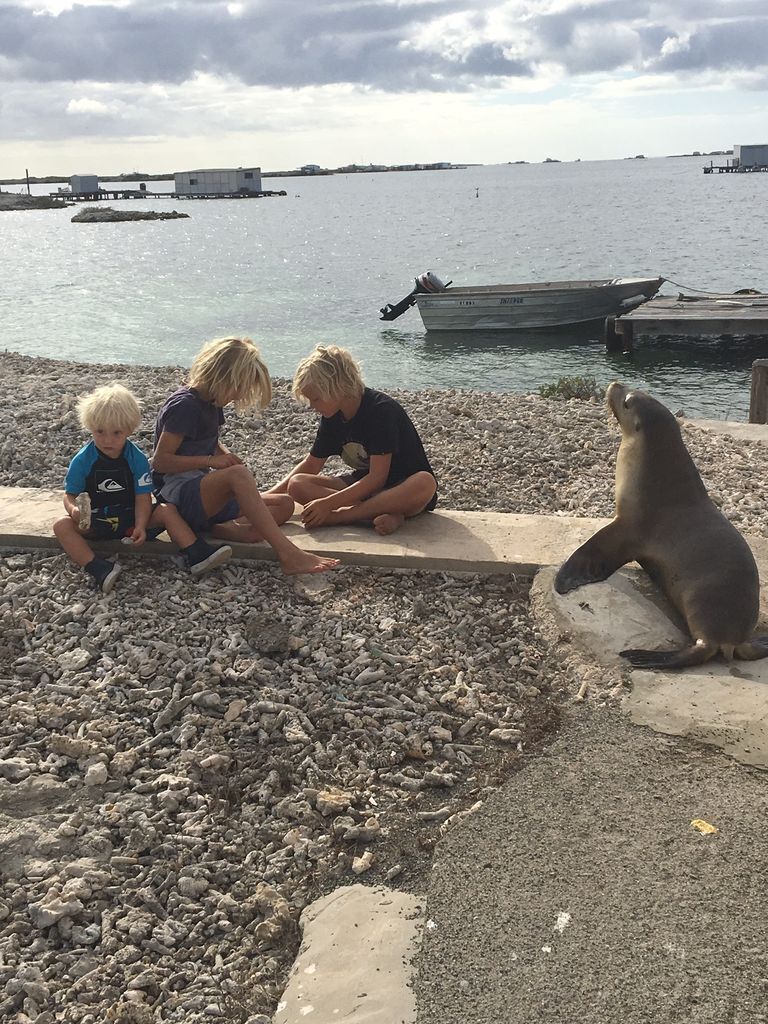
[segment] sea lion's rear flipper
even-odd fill
[[[674,669],[703,664],[713,658],[719,649],[717,645],[709,645],[696,643],[686,648],[669,651],[658,651],[638,649],[628,649],[620,651],[620,656],[628,660],[633,668],[658,669]]]
[[[564,594],[583,585],[605,580],[632,558],[626,538],[626,531],[615,519],[577,549],[563,564],[556,575],[554,585],[558,594]]]
[[[740,660],[751,661],[759,660],[768,656],[768,635],[763,635],[754,638],[751,642],[738,645],[734,650],[734,657]]]

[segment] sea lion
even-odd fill
[[[555,577],[555,588],[561,595],[588,583],[605,580],[628,561],[638,561],[685,621],[693,643],[688,647],[672,651],[625,650],[620,652],[634,667],[671,669],[703,664],[720,652],[728,659],[756,660],[768,656],[768,637],[751,639],[759,616],[759,577],[752,551],[742,536],[711,501],[698,471],[684,443],[676,418],[664,405],[643,391],[629,390],[616,381],[607,389],[607,403],[620,425],[622,436],[616,464],[616,517],[579,548],[563,564]]]

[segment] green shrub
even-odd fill
[[[603,400],[605,396],[605,389],[598,385],[595,377],[576,376],[572,377],[561,377],[553,383],[542,385],[539,389],[538,394],[545,398],[590,400],[589,399]]]

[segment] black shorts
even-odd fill
[[[362,470],[357,470],[344,474],[339,474],[336,478],[344,483],[345,488],[350,486],[366,476],[368,471]],[[421,512],[429,512],[434,510],[437,504],[438,498],[438,493],[437,489],[430,500]],[[396,481],[381,489],[386,490],[395,486],[404,481]]]

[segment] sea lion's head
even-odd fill
[[[617,380],[609,385],[606,394],[607,404],[618,422],[624,437],[630,438],[641,432],[659,434],[671,434],[679,436],[679,426],[675,417],[665,405],[642,390],[630,390]]]

